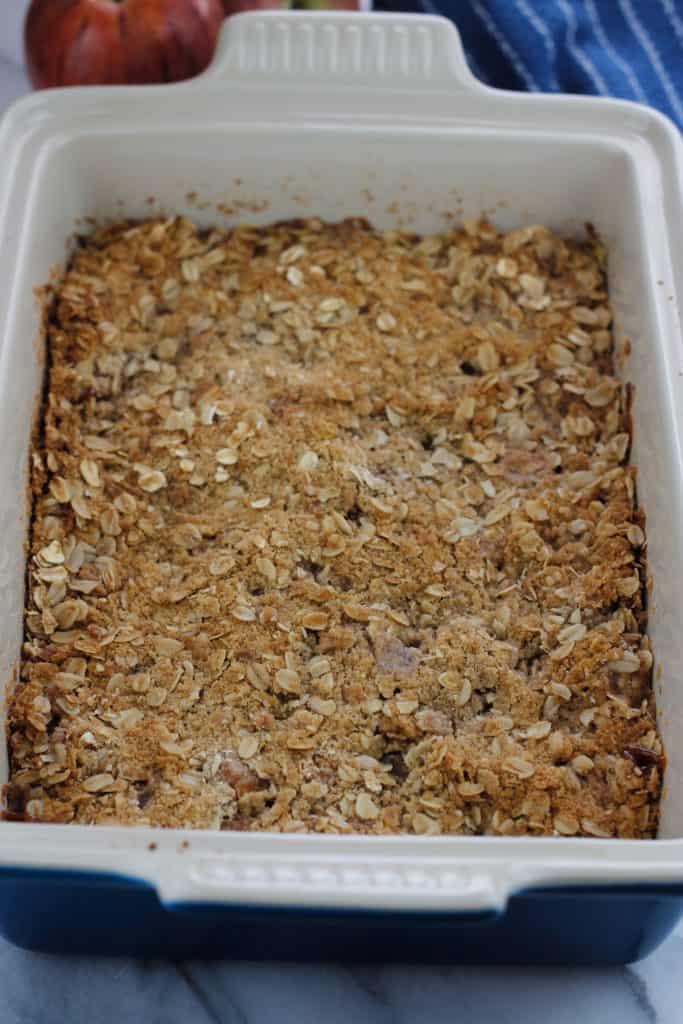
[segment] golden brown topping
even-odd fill
[[[373,230],[361,221],[201,230],[180,218],[110,226],[79,248],[57,296],[50,330],[51,366],[36,480],[22,677],[10,710],[13,812],[43,820],[293,831],[442,834],[652,836],[656,830],[663,755],[653,716],[652,657],[642,631],[642,519],[635,507],[625,399],[614,372],[603,254],[598,242],[565,240],[536,225],[502,235],[484,221],[429,238]]]

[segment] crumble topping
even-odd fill
[[[114,225],[83,241],[56,296],[49,333],[50,366],[42,436],[32,449],[34,505],[22,674],[10,709],[10,813],[30,820],[281,831],[570,835],[646,837],[655,835],[663,758],[655,723],[642,588],[643,524],[635,505],[626,394],[615,377],[604,251],[595,236],[578,243],[533,225],[503,235],[484,220],[430,238],[376,231],[359,219],[331,225],[315,220],[207,232],[176,218]]]

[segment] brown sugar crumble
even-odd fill
[[[483,220],[430,237],[380,232],[355,219],[332,225],[313,220],[218,231],[178,218],[114,225],[83,241],[57,295],[49,330],[50,364],[42,437],[32,450],[34,503],[22,677],[11,705],[9,813],[29,820],[276,831],[652,837],[656,832],[663,754],[655,723],[642,585],[644,530],[635,504],[626,394],[615,378],[604,252],[597,238],[568,241],[537,225],[503,234]]]

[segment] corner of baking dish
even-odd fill
[[[674,243],[673,226],[681,222],[683,163],[677,131],[665,117],[638,105],[621,101],[508,93],[482,86],[467,68],[457,31],[443,18],[390,15],[290,14],[271,13],[235,16],[225,24],[214,64],[203,76],[178,86],[59,90],[33,95],[13,106],[0,125],[0,209],[2,266],[14,267],[21,246],[22,224],[36,168],[67,140],[94,133],[136,132],[189,123],[218,125],[240,119],[266,123],[289,118],[292,123],[343,122],[369,126],[463,128],[510,135],[531,132],[550,137],[608,140],[628,155],[640,176],[649,178],[648,196],[677,298],[683,286],[683,253]],[[683,884],[683,839],[657,842],[449,837],[372,837],[218,833],[2,823],[0,867],[123,874],[154,886],[163,901],[300,905],[304,894],[306,906],[476,912],[501,910],[512,893],[532,886]],[[4,302],[0,308],[0,358],[8,323]],[[675,336],[681,338],[675,302],[665,315],[677,318]],[[11,279],[1,288],[6,299],[13,295]]]

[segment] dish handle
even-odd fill
[[[373,90],[404,91],[445,91],[463,93],[489,90],[470,72],[457,29],[451,21],[440,16],[397,15],[339,12],[268,12],[244,13],[228,18],[222,28],[214,60],[208,70],[197,81],[212,79],[231,79],[263,85],[326,86],[336,89],[370,86]]]
[[[351,857],[341,859],[324,857],[312,858],[272,856],[232,857],[209,857],[189,860],[157,875],[155,882],[160,901],[170,909],[200,904],[266,906],[321,908],[344,910],[380,910],[444,912],[477,917],[495,917],[505,912],[510,895],[523,886],[526,880],[503,866],[460,865],[425,863],[423,867],[397,859],[371,863],[366,859]]]

